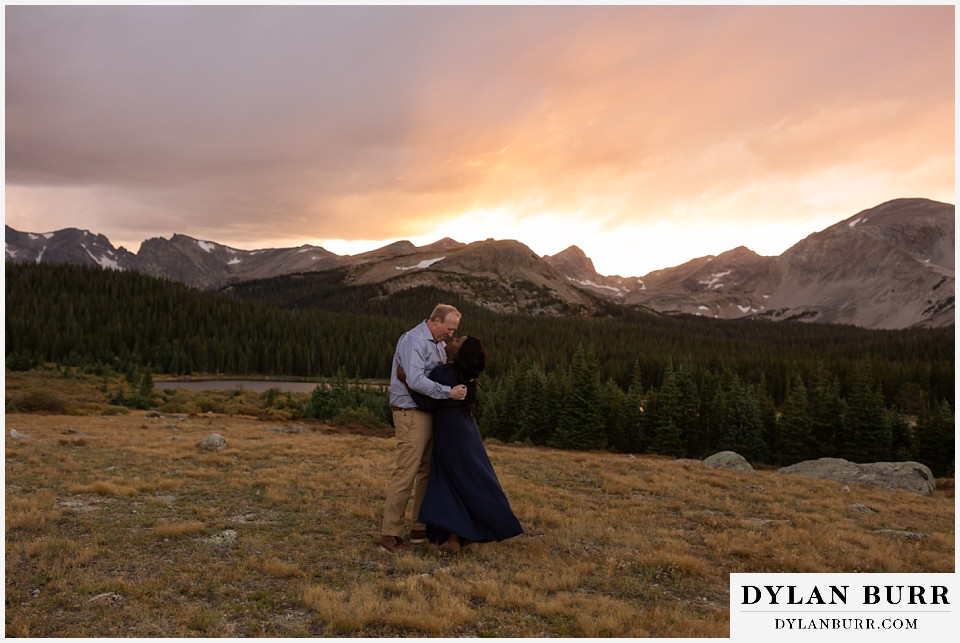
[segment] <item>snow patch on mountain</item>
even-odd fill
[[[568,280],[583,286],[587,286],[595,288],[610,290],[618,293],[625,292],[625,290],[621,288],[616,287],[607,285],[598,284],[590,280],[579,280],[571,277],[567,277]]]
[[[406,267],[400,266],[395,267],[396,270],[406,270],[425,269],[436,263],[445,259],[447,257],[442,257],[436,258],[434,259],[424,260],[420,262],[414,266],[410,266]]]
[[[724,288],[724,284],[720,280],[731,273],[733,271],[727,270],[728,271],[718,272],[713,274],[705,281],[699,281],[700,284],[712,289]]]
[[[103,268],[108,268],[116,270],[120,269],[118,262],[105,256],[96,256],[85,246],[81,245],[81,246],[93,260]]]
[[[198,239],[197,243],[200,248],[209,253],[215,249],[215,244],[205,241],[199,241]]]

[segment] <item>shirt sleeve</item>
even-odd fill
[[[434,412],[441,406],[453,403],[450,399],[445,400],[433,398],[412,390],[411,395],[420,410],[430,413]],[[430,380],[451,386],[456,385],[456,378],[447,366],[440,365],[434,368],[429,375]]]
[[[407,386],[412,390],[435,399],[448,399],[451,388],[429,379],[427,369],[432,367],[428,362],[428,355],[429,347],[427,342],[408,336],[406,336],[398,348],[400,363],[406,374]]]

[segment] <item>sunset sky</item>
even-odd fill
[[[438,240],[518,239],[543,256],[577,244],[604,275],[636,276],[743,245],[768,256],[778,254],[811,233],[893,198],[918,197],[955,202],[954,6],[934,6],[206,6],[6,6],[6,223],[20,231],[47,232],[69,227],[85,228],[135,252],[144,239],[178,233],[243,249],[319,245],[338,254],[354,254],[406,238],[421,246]]]

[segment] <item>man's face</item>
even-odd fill
[[[463,342],[464,342],[467,336],[466,335],[448,340],[445,346],[446,353],[448,362],[453,362],[457,355]]]
[[[428,326],[435,340],[440,341],[453,337],[459,325],[460,320],[460,316],[454,313],[450,313],[443,319],[436,318],[429,321]]]

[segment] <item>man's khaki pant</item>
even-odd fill
[[[404,533],[405,521],[403,517],[412,492],[414,498],[411,530],[426,528],[417,519],[427,486],[432,448],[432,415],[418,410],[411,410],[393,411],[393,419],[397,444],[397,460],[388,489],[385,503],[381,535],[401,537]]]

